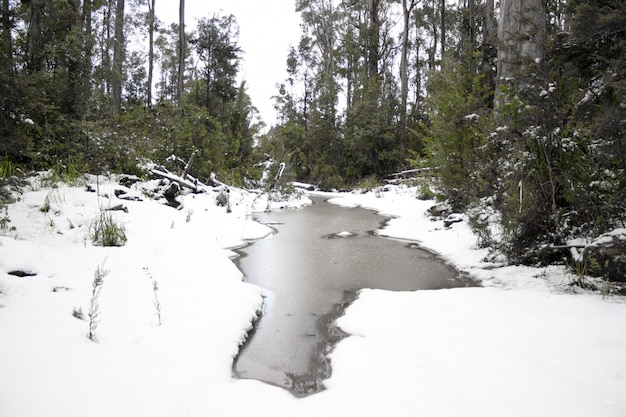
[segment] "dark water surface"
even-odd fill
[[[326,358],[329,349],[341,336],[339,331],[332,326],[333,321],[354,298],[358,289],[371,288],[400,291],[405,290],[438,289],[474,285],[433,255],[410,242],[378,237],[372,233],[387,220],[371,211],[359,208],[344,208],[327,203],[323,198],[315,197],[313,205],[303,209],[257,214],[257,220],[274,228],[277,232],[269,238],[257,241],[241,250],[237,263],[249,282],[264,288],[265,302],[263,313],[235,362],[234,371],[236,377],[257,379],[286,388],[298,395],[305,395],[322,390],[321,381],[329,376],[330,371]],[[347,237],[336,236],[342,232],[350,232]]]

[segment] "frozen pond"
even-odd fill
[[[237,263],[249,282],[263,288],[266,299],[263,314],[235,362],[234,371],[238,378],[252,378],[284,387],[299,395],[306,395],[322,389],[321,381],[329,375],[329,368],[324,356],[341,335],[332,326],[333,321],[361,288],[373,288],[399,291],[404,290],[437,289],[473,285],[430,253],[409,242],[377,237],[372,233],[387,220],[371,211],[359,208],[344,208],[330,204],[318,196],[312,206],[297,210],[257,214],[257,220],[274,228],[277,232],[269,238],[257,241],[241,250]]]

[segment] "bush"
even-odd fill
[[[227,207],[229,204],[229,192],[226,188],[226,190],[221,190],[217,196],[216,199],[216,204],[221,207]]]
[[[0,162],[0,178],[8,178],[16,174],[16,166],[11,158],[6,152],[4,156]]]
[[[103,210],[101,210],[100,214],[94,221],[90,231],[90,236],[94,245],[106,247],[118,246],[122,246],[126,243],[127,239],[124,226],[116,222],[111,212]]]
[[[381,185],[379,180],[378,179],[375,175],[371,175],[361,179],[357,184],[356,187],[358,189],[365,191],[365,192],[370,191],[380,186]]]
[[[417,192],[417,198],[421,200],[432,200],[436,198],[436,195],[432,190],[429,183],[427,181],[423,181],[419,183],[419,184]]]

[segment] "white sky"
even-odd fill
[[[275,124],[276,118],[271,97],[277,94],[276,84],[286,80],[286,59],[290,45],[296,46],[300,38],[299,16],[295,11],[295,0],[273,0],[269,1],[251,0],[185,0],[185,23],[188,30],[192,29],[199,18],[212,16],[215,12],[224,15],[233,14],[237,19],[240,29],[239,45],[244,51],[240,72],[241,77],[247,81],[248,93],[261,115],[262,120],[269,126]],[[178,12],[179,2],[174,0],[156,1],[156,14],[164,23],[178,22]]]

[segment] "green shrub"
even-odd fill
[[[371,175],[361,179],[357,184],[355,188],[365,191],[370,191],[380,186],[381,185],[379,180],[378,179],[375,175]]]
[[[16,174],[16,166],[11,158],[6,152],[4,156],[0,161],[0,178],[8,178]]]
[[[106,247],[118,246],[122,246],[126,243],[127,239],[124,226],[115,220],[111,212],[102,210],[99,215],[94,221],[90,231],[90,236],[94,245]]]
[[[417,198],[421,200],[431,200],[435,199],[436,195],[432,190],[428,182],[424,181],[419,184],[417,192]]]

